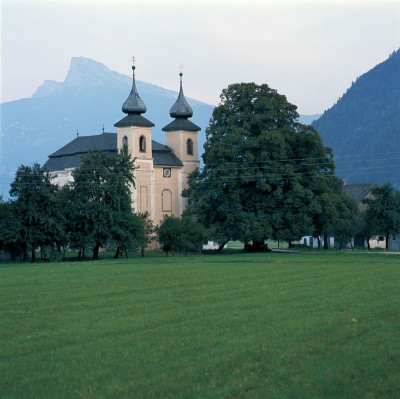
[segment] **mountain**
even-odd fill
[[[349,183],[360,183],[373,182],[379,184],[383,184],[388,181],[393,184],[396,188],[400,188],[400,50],[396,50],[389,58],[358,78],[338,101],[317,120],[312,123],[321,136],[325,145],[331,147],[334,153],[337,174]]]
[[[48,156],[75,138],[78,130],[81,136],[101,134],[103,126],[106,132],[117,132],[113,125],[124,116],[121,110],[122,105],[130,93],[132,78],[110,70],[105,65],[87,58],[71,58],[70,68],[63,83],[47,80],[39,87],[32,97],[1,104],[1,147],[0,170],[0,194],[4,199],[8,197],[9,185],[13,180],[15,171],[21,164],[30,165],[36,162],[44,165]],[[140,95],[147,107],[146,118],[156,124],[151,133],[154,140],[165,144],[165,134],[161,129],[173,120],[168,113],[178,96],[178,92],[164,89],[158,86],[143,82],[137,81],[137,87]],[[199,135],[199,147],[203,147],[205,139],[205,130],[209,123],[214,106],[188,98],[187,100],[193,109],[194,114],[191,120],[201,128]],[[177,90],[179,87],[179,79],[177,75]]]

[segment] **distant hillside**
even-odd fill
[[[382,184],[388,181],[398,188],[400,187],[400,50],[397,50],[385,61],[375,67],[357,79],[333,107],[328,110],[316,121],[312,123],[323,139],[324,144],[332,148],[335,156],[337,174],[349,183],[357,183],[374,182],[378,184]]]
[[[1,149],[0,170],[0,195],[6,198],[16,170],[20,164],[30,165],[34,162],[45,163],[49,155],[75,138],[78,129],[80,136],[100,134],[104,125],[105,132],[117,132],[113,125],[124,116],[121,110],[122,105],[128,96],[132,85],[132,78],[112,71],[102,64],[87,58],[72,58],[69,72],[63,82],[45,81],[31,98],[1,104]],[[144,116],[155,124],[152,132],[154,140],[165,143],[164,134],[161,129],[173,120],[168,113],[179,93],[137,80],[138,92],[148,108]],[[191,120],[201,128],[199,135],[199,145],[202,149],[205,138],[205,130],[209,123],[214,106],[203,103],[186,97],[193,110],[194,114]],[[177,75],[177,90],[179,87],[179,76]],[[141,76],[138,68],[136,76]]]

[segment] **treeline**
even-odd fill
[[[218,243],[221,249],[229,240],[241,240],[248,251],[264,251],[266,239],[291,244],[304,236],[322,237],[327,247],[327,237],[332,236],[343,245],[352,245],[353,237],[360,236],[367,240],[376,235],[384,235],[388,246],[389,237],[400,234],[400,194],[388,183],[372,190],[372,195],[364,200],[364,206],[360,211],[359,204],[343,192],[343,181],[336,176],[332,150],[324,146],[318,133],[313,127],[298,123],[297,107],[287,102],[286,98],[264,84],[243,83],[231,85],[221,93],[221,104],[215,108],[206,135],[203,158],[204,168],[191,173],[188,178],[188,188],[181,194],[188,198],[188,206],[182,217],[166,216],[159,226],[153,226],[147,214],[135,214],[131,198],[131,190],[134,186],[134,161],[127,152],[112,154],[101,152],[90,152],[72,173],[73,180],[61,188],[52,184],[49,173],[36,164],[32,167],[20,166],[10,190],[12,201],[0,203],[0,249],[6,249],[15,257],[21,254],[26,260],[30,251],[33,261],[38,248],[49,251],[51,259],[62,258],[65,249],[76,251],[81,259],[89,249],[94,259],[98,259],[99,248],[114,248],[116,257],[131,251],[144,251],[151,241],[157,239],[164,252],[195,250],[199,253],[204,242],[210,240]]]
[[[30,253],[31,260],[35,262],[36,252],[40,249],[41,258],[56,261],[63,260],[66,250],[76,252],[79,259],[83,259],[88,250],[92,251],[92,259],[98,259],[98,251],[102,246],[115,251],[115,259],[124,254],[128,258],[128,252],[144,252],[149,243],[157,241],[166,254],[178,252],[196,251],[200,255],[204,243],[212,239],[222,247],[230,239],[238,239],[245,243],[245,250],[265,250],[264,239],[270,238],[290,243],[304,235],[312,235],[310,231],[295,231],[282,210],[277,209],[276,214],[280,217],[279,226],[287,225],[287,229],[274,228],[279,235],[264,236],[262,240],[253,238],[253,242],[232,230],[225,231],[227,220],[211,222],[209,211],[223,213],[222,207],[203,209],[205,214],[194,217],[198,204],[191,205],[181,217],[165,216],[159,226],[153,226],[148,214],[137,214],[133,212],[129,187],[135,184],[132,177],[133,165],[127,154],[109,155],[102,152],[90,152],[73,174],[75,180],[61,188],[51,183],[50,174],[36,163],[33,167],[21,166],[18,170],[10,191],[14,199],[7,202],[0,201],[0,248],[10,252],[13,259],[27,259]],[[315,216],[314,236],[319,237],[315,232],[336,237],[341,246],[351,245],[355,236],[362,236],[367,242],[375,235],[385,235],[387,244],[390,237],[400,233],[400,194],[388,183],[383,186],[373,188],[371,196],[363,201],[365,205],[361,211],[355,201],[341,191],[337,191],[338,198],[325,197],[332,205],[330,212],[326,212],[323,225]],[[194,172],[191,177],[190,187],[197,186],[192,181],[200,172]],[[257,225],[253,225],[249,228],[256,232]],[[241,228],[238,219],[236,228]]]
[[[132,209],[130,187],[134,185],[133,173],[134,164],[128,153],[110,154],[95,151],[88,154],[82,161],[81,165],[72,172],[73,180],[61,188],[51,183],[51,178],[48,172],[38,164],[31,166],[20,166],[10,189],[11,201],[0,203],[0,248],[10,252],[13,259],[18,258],[27,259],[30,253],[31,260],[35,261],[36,251],[40,248],[42,257],[54,260],[62,259],[66,249],[76,251],[81,259],[89,248],[92,252],[93,259],[98,259],[98,251],[105,246],[115,249],[117,255],[131,251],[144,250],[152,238],[153,226],[147,214],[135,214]]]
[[[133,174],[134,162],[126,151],[115,154],[92,150],[82,161],[81,165],[72,172],[73,179],[62,187],[52,184],[49,172],[38,164],[31,166],[20,165],[10,189],[11,200],[6,202],[0,201],[0,250],[7,250],[13,259],[29,259],[35,262],[36,254],[39,249],[41,258],[55,261],[63,259],[66,251],[76,251],[78,259],[83,259],[89,250],[93,260],[97,260],[100,247],[115,251],[115,258],[122,256],[128,257],[128,252],[140,252],[143,256],[148,244],[158,242],[166,253],[180,251],[201,251],[203,244],[208,238],[209,230],[189,216],[176,217],[172,216],[165,216],[160,226],[154,226],[148,214],[138,214],[134,212],[131,196],[131,190],[135,185]]]

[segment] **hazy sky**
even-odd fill
[[[1,103],[31,96],[46,79],[63,81],[68,71],[71,57],[82,56],[94,59],[123,74],[130,75],[132,55],[136,57],[136,79],[162,86],[169,89],[178,90],[179,80],[179,63],[183,64],[185,95],[212,104],[218,105],[221,90],[232,83],[253,81],[257,83],[265,83],[287,97],[290,102],[297,105],[301,114],[321,113],[334,104],[356,78],[387,58],[392,52],[400,47],[400,1],[335,0],[331,1],[280,0],[276,1],[166,0],[67,0],[1,0]]]

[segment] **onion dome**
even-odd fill
[[[179,130],[194,131],[198,131],[202,129],[187,119],[193,115],[193,110],[187,102],[183,93],[182,82],[182,77],[184,73],[180,72],[180,89],[179,93],[178,98],[175,103],[170,110],[170,116],[176,119],[162,129],[164,131],[175,131]]]
[[[180,90],[179,95],[177,100],[170,110],[170,116],[174,118],[188,118],[192,116],[193,115],[193,111],[192,109],[186,100],[184,95],[183,93],[182,82],[182,78],[183,74],[184,73],[180,72]]]
[[[144,103],[140,97],[137,91],[135,80],[135,75],[134,71],[136,66],[132,66],[133,74],[133,79],[132,88],[130,93],[128,97],[124,103],[122,107],[122,111],[125,113],[129,114],[134,113],[138,114],[145,113],[146,111],[146,107]]]
[[[143,101],[140,97],[137,90],[135,80],[135,66],[132,66],[133,74],[133,79],[131,92],[126,100],[123,104],[122,111],[128,115],[126,116],[114,125],[116,127],[126,127],[133,126],[148,127],[152,127],[155,125],[140,114],[147,112],[146,111],[146,107]]]

